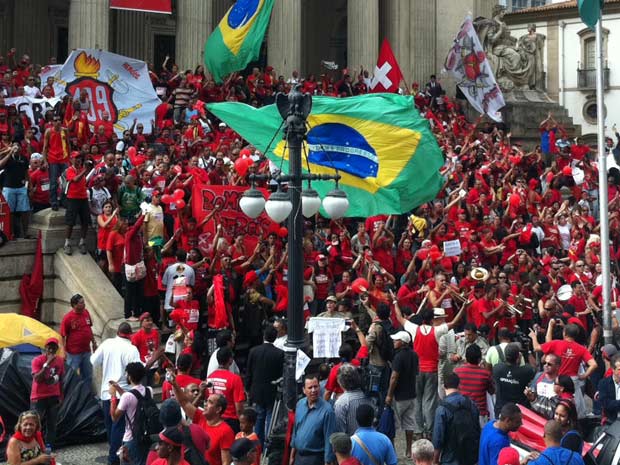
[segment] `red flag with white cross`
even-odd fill
[[[404,79],[403,75],[388,40],[384,38],[380,51],[376,67],[375,66],[374,75],[370,85],[370,92],[373,93],[387,92],[392,93],[398,92],[400,82]]]

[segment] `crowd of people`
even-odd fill
[[[620,358],[615,344],[602,346],[602,289],[601,246],[611,251],[613,327],[617,331],[617,259],[620,252],[619,172],[608,175],[610,239],[601,244],[596,152],[578,139],[570,140],[551,114],[540,125],[541,144],[530,151],[513,142],[506,127],[481,121],[468,122],[461,110],[463,102],[448,97],[434,75],[426,86],[402,90],[414,97],[415,110],[427,119],[445,156],[444,185],[434,200],[403,214],[331,220],[318,216],[304,223],[305,317],[345,318],[350,328],[343,336],[339,360],[318,360],[305,378],[291,434],[290,464],[396,465],[397,457],[392,440],[375,429],[376,420],[391,411],[407,446],[398,453],[419,463],[500,465],[517,464],[508,433],[520,430],[523,406],[547,419],[542,455],[530,454],[531,463],[580,464],[583,419],[599,414],[603,426],[615,421],[619,410]],[[7,450],[10,465],[45,463],[54,447],[56,418],[65,363],[91,383],[93,365],[103,368],[100,392],[109,443],[108,463],[184,464],[190,454],[213,465],[258,464],[277,395],[287,337],[287,244],[276,230],[255,236],[249,248],[245,236],[227,237],[216,208],[201,220],[193,218],[190,206],[193,183],[245,186],[251,173],[269,173],[268,159],[204,109],[203,102],[238,101],[257,106],[273,103],[275,94],[300,84],[303,92],[344,98],[368,92],[369,72],[281,77],[271,68],[232,75],[220,86],[207,77],[202,66],[182,73],[166,59],[160,73],[150,73],[160,99],[150,134],[139,121],[117,138],[108,114],[91,126],[86,118],[90,104],[87,93],[67,98],[35,122],[0,100],[0,164],[4,196],[11,210],[14,237],[27,237],[30,211],[65,209],[66,229],[65,254],[73,254],[72,229],[80,222],[79,253],[91,253],[124,299],[125,323],[120,324],[117,337],[96,344],[84,298],[76,293],[61,325],[62,341],[49,339],[45,353],[33,361],[32,411],[22,414]],[[0,60],[3,96],[53,94],[51,83],[43,83],[26,55],[16,62],[15,51]],[[141,427],[154,423],[160,426],[158,457],[143,444]],[[147,421],[153,386],[161,384],[163,401],[157,421]],[[96,228],[97,249],[88,251],[85,239],[90,228]],[[218,225],[209,243],[199,240],[208,222]],[[447,241],[458,241],[458,254],[446,253]],[[610,138],[606,150],[616,152]],[[135,333],[129,322],[140,322]]]

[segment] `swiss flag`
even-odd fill
[[[374,75],[370,85],[370,92],[373,93],[387,92],[392,93],[398,92],[399,84],[404,78],[401,70],[395,57],[388,40],[384,38],[376,66],[374,71]]]
[[[157,13],[172,14],[171,0],[110,0],[110,8],[115,9],[121,9]]]

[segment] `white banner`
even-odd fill
[[[471,105],[480,113],[485,113],[496,122],[502,122],[500,109],[505,106],[503,95],[494,77],[491,67],[485,54],[473,25],[472,19],[468,16],[462,26],[446,58],[444,71],[451,75],[457,82],[458,86],[464,94]]]
[[[47,98],[34,98],[21,96],[23,97],[7,98],[5,100],[5,105],[10,106],[15,106],[18,113],[25,112],[28,117],[33,124],[32,128],[35,133],[35,138],[40,139],[42,135],[39,132],[38,124],[40,120],[44,118],[44,114],[48,109],[52,109],[62,100],[58,98],[45,99]]]
[[[48,78],[54,78],[54,88],[55,96],[59,96],[64,94],[64,87],[60,85],[60,83],[55,80],[56,77],[60,78],[60,73],[63,66],[62,64],[58,64],[54,65],[47,65],[43,67],[40,73],[41,84],[41,88],[47,85]]]
[[[157,96],[150,80],[147,66],[145,62],[100,50],[90,49],[79,49],[73,51],[59,71],[53,68],[45,76],[52,75],[54,79],[54,86],[57,97],[68,93],[76,100],[82,89],[86,90],[91,103],[88,118],[90,125],[102,119],[103,112],[108,112],[114,124],[115,131],[120,137],[123,131],[130,128],[135,119],[145,127],[145,133],[151,132],[151,122],[155,117],[155,109],[161,102]]]
[[[444,253],[446,257],[458,256],[462,253],[460,239],[449,241],[444,241],[443,243]]]

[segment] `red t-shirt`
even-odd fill
[[[29,172],[30,181],[33,188],[33,193],[31,198],[34,203],[48,205],[50,200],[49,190],[50,188],[49,172],[46,170],[37,169]]]
[[[159,332],[154,328],[148,333],[143,329],[141,329],[131,336],[131,343],[138,348],[141,361],[147,363],[154,351],[159,347]]]
[[[56,356],[44,371],[44,380],[40,383],[33,378],[30,400],[34,401],[45,398],[54,397],[61,397],[62,377],[64,373],[64,358]],[[47,356],[42,354],[32,360],[32,374],[38,373],[46,362]]]
[[[115,272],[121,272],[121,268],[123,263],[124,253],[125,240],[124,236],[117,231],[112,231],[109,235],[107,239],[106,247],[106,251],[110,251],[112,254],[112,259]]]
[[[192,420],[193,424],[199,425],[208,435],[210,439],[209,449],[205,452],[205,458],[210,465],[222,465],[221,452],[223,450],[229,450],[234,440],[234,432],[227,423],[223,421],[215,426],[208,425],[203,413],[203,409],[197,408]]]
[[[105,251],[107,246],[107,241],[110,234],[113,228],[118,221],[118,217],[114,217],[107,227],[98,227],[97,236],[97,248],[102,251]],[[103,220],[106,221],[110,218],[101,213],[101,215]]]
[[[199,316],[199,302],[195,300],[190,301],[182,300],[175,303],[176,309],[170,313],[170,319],[182,327],[189,330],[195,330],[198,328]]]
[[[219,369],[211,373],[207,378],[207,382],[213,383],[213,387],[209,389],[210,394],[220,394],[226,397],[227,403],[227,407],[222,416],[224,418],[238,419],[236,411],[235,402],[241,402],[245,400],[245,395],[243,383],[241,377],[227,370]]]
[[[340,394],[344,392],[344,391],[337,381],[337,376],[339,368],[342,366],[343,362],[340,362],[332,367],[329,374],[325,387],[325,390],[336,394]],[[359,367],[361,363],[356,359],[351,360],[351,365]]]
[[[72,309],[62,318],[60,330],[61,335],[66,338],[66,345],[65,349],[68,354],[77,354],[90,352],[90,343],[93,338],[92,328],[92,321],[88,311],[85,309],[79,313]]]
[[[84,175],[79,181],[73,181],[79,173],[78,174],[77,170],[72,166],[66,169],[66,178],[69,183],[67,194],[67,199],[88,199],[87,186],[86,178]]]
[[[553,353],[562,358],[559,371],[559,375],[577,376],[580,363],[582,362],[587,362],[592,359],[592,356],[585,347],[575,342],[563,340],[553,340],[553,341],[542,344],[541,348],[544,354]]]

